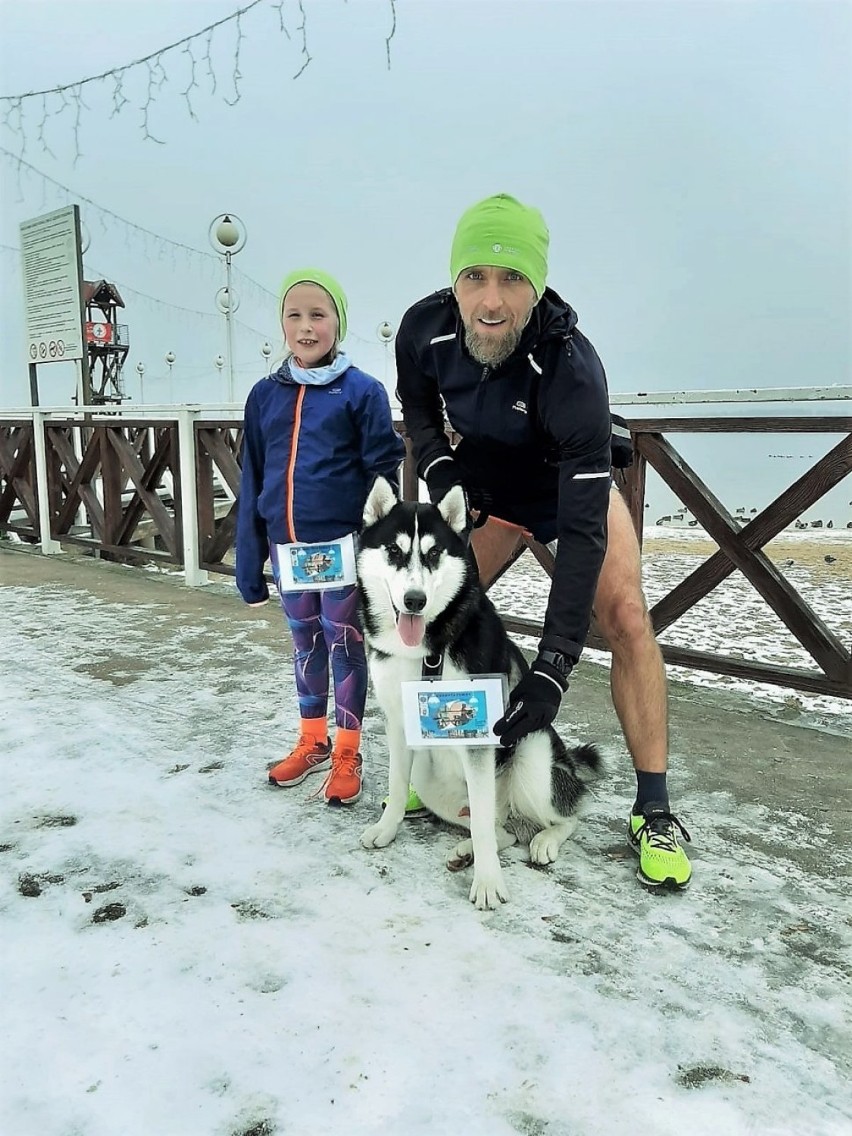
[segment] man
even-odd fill
[[[640,553],[630,515],[611,478],[613,440],[605,373],[592,344],[579,332],[574,310],[546,285],[549,233],[540,212],[502,193],[475,204],[461,217],[453,241],[450,261],[452,286],[416,302],[403,316],[396,342],[398,394],[420,475],[435,502],[455,483],[464,486],[471,509],[484,524],[474,532],[473,546],[483,583],[489,585],[526,531],[543,544],[557,540],[555,567],[537,659],[510,694],[508,711],[494,728],[505,746],[553,722],[585,642],[593,611],[612,652],[611,693],[636,773],[637,795],[628,823],[628,839],[640,856],[639,879],[649,887],[686,887],[692,870],[677,835],[689,836],[669,808],[667,784],[667,700],[665,672],[641,589]],[[461,440],[454,451],[445,432],[444,411]]]

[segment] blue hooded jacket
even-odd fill
[[[239,495],[236,540],[236,583],[246,603],[261,603],[269,594],[263,572],[271,544],[332,541],[360,529],[365,501],[374,478],[380,473],[395,484],[406,447],[394,429],[388,395],[380,382],[352,365],[325,385],[296,384],[286,361],[277,372],[259,381],[250,392],[245,406],[241,488]]]

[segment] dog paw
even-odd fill
[[[508,901],[509,893],[503,879],[502,872],[498,871],[496,874],[487,876],[481,873],[475,875],[470,891],[470,900],[479,910],[496,909],[500,904]]]
[[[387,825],[383,820],[364,830],[360,838],[361,845],[366,848],[382,848],[393,842],[397,833],[397,825]]]
[[[462,871],[470,866],[474,860],[472,840],[466,839],[458,844],[453,850],[447,861],[447,867],[449,871],[454,872]]]
[[[545,865],[555,862],[558,857],[562,841],[559,835],[550,830],[543,830],[534,836],[530,843],[530,858],[533,863]]]

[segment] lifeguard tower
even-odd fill
[[[116,286],[102,279],[97,281],[83,281],[83,292],[85,311],[85,323],[84,328],[91,385],[91,400],[93,404],[119,404],[127,397],[122,378],[122,368],[129,349],[128,325],[117,321],[117,309],[125,306]]]

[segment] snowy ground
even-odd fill
[[[6,673],[0,691],[3,791],[0,807],[0,983],[4,1016],[0,1054],[0,1132],[5,1136],[437,1136],[619,1136],[635,1130],[661,1136],[846,1136],[852,1124],[849,960],[852,943],[848,846],[832,847],[829,826],[805,822],[795,799],[784,810],[740,802],[717,786],[698,793],[697,772],[682,775],[694,836],[695,883],[685,894],[655,898],[640,889],[621,833],[632,780],[622,762],[601,785],[576,837],[553,869],[530,870],[520,849],[503,854],[513,901],[496,913],[478,913],[466,900],[469,878],[442,868],[452,837],[430,821],[410,822],[390,849],[368,854],[357,837],[378,811],[385,758],[374,706],[367,723],[368,792],[350,811],[333,811],[309,795],[316,784],[276,791],[265,786],[264,767],[283,747],[296,712],[286,648],[272,607],[250,618],[221,584],[201,598],[133,569],[82,562],[71,584],[58,566],[42,583],[0,587],[0,647]],[[815,872],[789,853],[791,843],[807,847]],[[745,833],[760,835],[745,857],[738,853]]]

